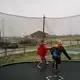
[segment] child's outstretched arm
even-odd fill
[[[46,50],[50,50],[50,47],[48,45],[44,45],[44,47]]]
[[[68,54],[64,48],[63,47],[63,52],[66,57],[70,60],[71,60],[71,58]]]

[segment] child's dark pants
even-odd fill
[[[58,64],[62,63],[61,62],[61,58],[60,57],[58,58],[54,57],[53,55],[52,58],[54,61],[54,63],[52,65],[54,69],[58,69]]]

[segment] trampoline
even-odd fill
[[[20,63],[15,63],[3,65],[4,66],[0,67],[0,80],[62,80],[58,78],[58,79],[50,78],[48,78],[52,76],[55,75],[55,73],[52,71],[52,67],[51,63],[47,65],[48,66],[44,69],[46,70],[41,71],[36,67],[38,63],[36,62],[18,62]],[[56,75],[59,75],[63,77],[63,80],[77,80],[75,79],[80,80],[80,62],[78,61],[63,61],[60,66],[60,72],[58,73],[56,73]]]

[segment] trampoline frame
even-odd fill
[[[12,65],[23,63],[39,63],[39,61],[16,61],[18,62],[14,61],[16,62],[8,62],[0,65],[0,68],[3,67],[7,66]],[[62,62],[80,62],[80,60],[62,60]],[[48,60],[47,62],[52,62],[52,60]]]

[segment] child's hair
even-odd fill
[[[46,44],[46,41],[45,40],[41,40],[41,44]]]
[[[58,44],[62,44],[62,40],[58,40],[57,43]]]
[[[41,40],[41,43],[45,42],[43,41],[45,40]]]

